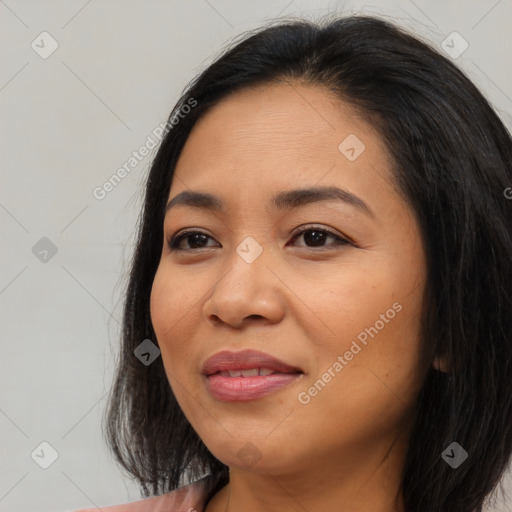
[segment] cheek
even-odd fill
[[[186,291],[176,280],[170,278],[164,268],[159,267],[155,276],[150,297],[150,309],[151,319],[161,353],[162,362],[170,386],[180,406],[188,418],[191,413],[190,408],[186,405],[191,401],[190,394],[196,395],[194,390],[196,383],[191,377],[195,371],[193,365],[197,358],[193,352],[194,346],[186,341],[193,338],[193,331],[187,332],[191,325],[197,325],[196,321],[192,318],[194,314],[193,303],[197,303],[190,290]]]
[[[319,330],[313,333],[312,324],[302,326],[314,335],[310,338],[317,344],[315,363],[309,380],[315,381],[331,369],[336,375],[345,375],[333,380],[332,388],[340,386],[358,393],[365,391],[373,395],[373,386],[381,380],[380,387],[385,391],[387,385],[398,390],[403,387],[415,390],[421,368],[419,335],[421,324],[422,295],[423,287],[418,285],[422,276],[414,268],[409,272],[405,267],[383,261],[373,265],[342,273],[335,281],[329,280],[324,287],[308,293],[306,284],[303,285],[304,296],[308,297],[307,304],[318,320],[314,322]],[[344,357],[343,370],[331,368],[338,361],[338,356]]]
[[[194,283],[190,279],[186,280],[181,280],[179,272],[172,272],[166,268],[165,263],[161,263],[156,272],[152,287],[150,299],[150,309],[152,322],[156,332],[159,331],[165,333],[171,330],[177,330],[185,325],[189,321],[189,317],[194,314],[194,307],[201,295],[200,289],[194,294]]]
[[[170,368],[172,362],[179,358],[169,356],[175,356],[185,350],[186,346],[178,341],[185,338],[183,330],[189,324],[188,316],[192,314],[190,302],[192,298],[175,280],[170,278],[161,266],[156,273],[151,292],[150,299],[150,311],[152,324],[158,341],[165,367]]]
[[[330,328],[337,334],[324,339],[324,344],[316,351],[318,355],[314,368],[299,390],[302,394],[297,399],[302,405],[297,405],[294,417],[298,425],[302,421],[313,429],[318,427],[328,440],[338,439],[340,444],[358,442],[364,443],[374,436],[391,431],[403,422],[405,416],[414,403],[424,377],[418,354],[420,346],[418,312],[416,305],[406,293],[396,295],[391,288],[376,285],[372,294],[360,293],[352,296],[353,303],[351,308],[339,308],[350,297],[343,295],[342,301],[330,301],[330,308],[324,315],[330,317]],[[329,449],[329,442],[325,441],[325,450]],[[343,294],[343,289],[339,288],[336,293]],[[311,440],[312,446],[319,441]]]
[[[331,349],[337,352],[349,348],[351,340],[356,338],[364,329],[374,325],[385,312],[392,307],[396,290],[396,283],[389,274],[362,267],[344,265],[344,270],[334,277],[334,271],[324,279],[319,278],[315,283],[308,281],[303,281],[299,289],[296,283],[294,291],[301,298],[309,310],[309,315],[296,315],[297,320],[305,322],[304,318],[309,318],[308,332],[314,324],[319,327],[311,341],[315,341],[325,349]]]
[[[170,318],[174,313],[172,301],[171,287],[165,285],[165,280],[159,267],[156,273],[152,287],[150,298],[150,314],[153,327],[159,341],[162,342],[161,336],[172,324],[172,319]],[[167,310],[168,314],[164,314]]]

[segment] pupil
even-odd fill
[[[315,247],[317,245],[321,247],[323,240],[324,242],[325,233],[321,231],[315,230],[311,230],[305,234],[305,240],[310,239]],[[316,236],[312,235],[316,233]]]
[[[195,243],[198,239],[201,240],[202,238],[202,242],[205,242],[207,237],[205,235],[201,234],[195,234],[190,237],[190,241],[189,243],[191,247],[195,247],[193,246],[196,245],[196,247],[202,247],[201,242],[199,242],[199,245],[195,244]]]

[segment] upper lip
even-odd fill
[[[258,368],[268,368],[278,372],[290,373],[297,372],[303,373],[300,368],[289,365],[274,357],[262,352],[251,350],[237,351],[239,352],[225,351],[221,351],[208,358],[203,365],[202,373],[208,376],[220,371],[235,370],[240,370]]]

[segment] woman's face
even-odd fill
[[[363,460],[367,457],[383,457],[398,438],[404,439],[410,425],[410,414],[428,367],[420,351],[420,320],[426,275],[426,262],[418,225],[411,210],[393,184],[390,160],[379,134],[347,105],[320,87],[284,84],[254,87],[229,96],[202,117],[189,136],[177,164],[168,201],[182,193],[199,192],[215,196],[222,208],[207,208],[209,201],[180,201],[168,210],[163,228],[164,242],[151,296],[151,316],[169,382],[183,412],[211,452],[225,464],[276,474]],[[218,374],[219,368],[212,366],[203,374],[206,360],[221,351],[237,352],[255,350],[283,361],[288,367],[273,367],[271,362],[247,356],[232,364],[231,369],[265,368],[279,372],[270,377],[253,372]],[[185,231],[199,231],[176,242],[172,251],[167,241]],[[331,187],[331,194],[313,191]]]

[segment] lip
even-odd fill
[[[237,352],[222,351],[208,358],[204,364],[202,372],[206,379],[208,390],[213,397],[222,401],[236,402],[254,400],[268,395],[287,386],[305,375],[300,368],[289,365],[274,357],[264,353],[251,350]],[[231,370],[245,370],[254,368],[267,368],[279,373],[246,377],[230,377],[221,375],[220,372]]]
[[[208,358],[204,363],[202,371],[203,375],[209,376],[220,371],[237,370],[242,370],[254,368],[268,368],[280,373],[294,373],[298,372],[303,373],[300,368],[289,365],[274,357],[262,352],[251,350],[244,350],[239,352],[225,351],[219,352]]]

